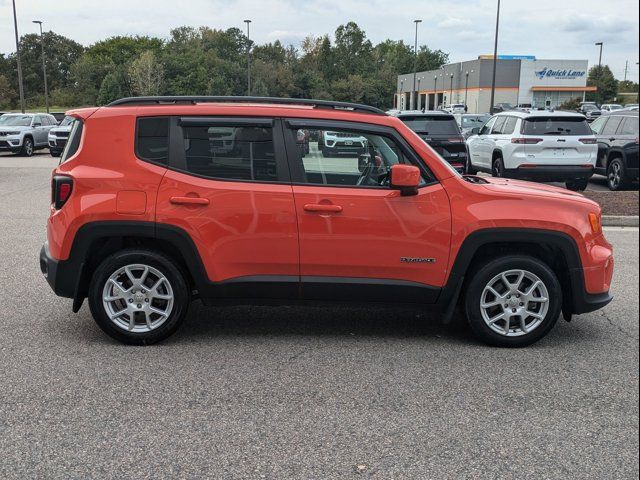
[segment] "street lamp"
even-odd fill
[[[412,99],[411,104],[415,105],[414,95],[416,95],[416,84],[417,64],[418,56],[417,47],[418,25],[423,21],[420,19],[414,20],[415,26],[415,30],[414,53],[414,62],[413,85],[413,89],[411,99]]]
[[[596,95],[598,102],[600,101],[600,82],[602,75],[602,65],[601,67],[602,58],[603,42],[597,42],[596,41],[595,46],[599,46],[599,59],[598,63],[597,80],[598,85],[596,86],[598,87]]]
[[[494,49],[493,61],[492,82],[490,101],[490,106],[489,113],[493,113],[493,110],[495,98],[496,67],[498,58],[497,57],[498,36],[499,26],[500,0],[498,0],[497,3],[496,26],[495,30]]]
[[[425,77],[419,77],[417,80],[416,100],[416,105],[415,103],[416,109],[417,110],[421,109],[420,108],[420,92],[419,94],[421,80]]]
[[[467,70],[465,73],[465,101],[464,99],[465,108],[467,107],[468,91],[468,87],[469,73],[471,73]]]
[[[604,42],[596,42],[595,45],[600,47],[599,50],[599,59],[598,64],[599,70],[601,67],[602,55],[603,43]]]
[[[452,72],[450,75],[450,87],[449,100],[449,104],[450,106],[453,102],[452,103],[453,93],[453,81],[454,75]]]
[[[19,91],[20,100],[21,108],[22,113],[25,113],[25,103],[22,72],[18,32],[16,11],[15,0],[12,0],[13,8],[14,26],[16,49],[16,55],[18,75]]]
[[[243,21],[246,23],[247,29],[247,95],[251,97],[251,72],[250,49],[250,23],[253,22],[249,19]]]
[[[46,68],[45,59],[45,53],[44,40],[42,28],[43,21],[35,20],[31,22],[39,25],[40,31],[41,50],[42,58],[42,62],[44,82],[45,98],[46,112],[49,113],[49,101],[48,88]]]
[[[400,94],[402,99],[399,103],[399,106],[401,110],[405,109],[404,100],[404,79],[401,79],[400,82]]]
[[[438,97],[437,90],[437,82],[438,76],[436,75],[438,74],[434,75],[434,101],[433,110],[436,110],[437,108]]]

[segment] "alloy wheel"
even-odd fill
[[[610,188],[612,190],[616,190],[620,187],[622,174],[620,162],[614,161],[609,167],[608,179]]]
[[[156,329],[166,322],[171,314],[174,304],[174,294],[172,286],[164,274],[155,268],[142,264],[131,264],[116,270],[105,283],[103,290],[103,306],[109,318],[115,325],[123,330],[136,333],[145,333]]]
[[[480,307],[483,320],[493,331],[504,336],[513,337],[529,334],[541,325],[545,318],[549,309],[549,295],[547,287],[539,277],[527,270],[510,270],[501,273],[492,278],[485,287],[480,298]]]

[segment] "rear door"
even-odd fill
[[[434,301],[445,280],[450,240],[450,208],[447,194],[408,145],[394,129],[365,124],[291,119],[285,129],[287,151],[291,170],[300,238],[300,268],[303,296],[307,299],[390,301],[428,303]],[[365,138],[367,151],[362,155],[326,157],[319,150],[316,142],[311,141],[308,154],[296,147],[295,136],[298,129],[309,130],[311,139],[316,138],[316,131],[328,130]],[[416,196],[403,196],[389,186],[388,169],[397,162],[417,165],[423,172],[422,186]]]
[[[576,116],[529,116],[523,120],[522,135],[529,138],[529,142],[536,138],[537,143],[526,143],[524,150],[528,163],[534,163],[542,165],[578,165],[595,164],[595,160],[597,148],[594,143],[592,132],[585,118]]]
[[[635,116],[625,116],[617,132],[615,144],[621,148],[624,152],[626,160],[626,167],[629,169],[638,169],[638,153],[639,119],[637,115]]]
[[[299,284],[298,237],[293,195],[279,121],[268,118],[170,117],[170,164],[159,189],[156,212],[159,232],[163,224],[180,228],[192,239],[203,261],[209,283],[208,296],[252,298],[284,298],[297,297]]]
[[[609,141],[602,133],[609,117],[607,116],[595,119],[589,126],[596,137],[597,145],[597,149],[596,172],[604,174],[606,170],[606,161],[610,145]]]

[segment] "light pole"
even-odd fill
[[[419,110],[421,105],[420,104],[420,92],[419,94],[420,84],[423,77],[421,77],[417,79],[416,101],[415,107],[416,105],[416,110]]]
[[[44,40],[42,26],[43,21],[35,20],[31,22],[37,24],[38,24],[40,29],[41,52],[42,56],[42,62],[44,82],[45,98],[46,112],[49,113],[49,103],[48,88],[46,68],[45,59],[45,53]]]
[[[495,30],[494,49],[493,62],[492,79],[492,83],[490,101],[490,105],[489,114],[493,113],[494,104],[495,98],[495,84],[496,78],[497,54],[499,24],[500,4],[500,0],[498,0],[497,3],[496,26]]]
[[[468,91],[468,83],[469,77],[469,73],[468,69],[465,73],[465,101],[464,99],[465,108],[467,107]]]
[[[450,106],[453,102],[452,103],[453,93],[453,81],[454,75],[452,72],[450,75],[450,87],[449,100],[449,104]]]
[[[597,42],[596,41],[595,46],[599,46],[599,59],[598,63],[597,80],[597,87],[598,89],[596,95],[598,102],[600,101],[600,81],[602,74],[602,68],[601,66],[602,62],[602,58],[603,42]]]
[[[251,45],[250,44],[250,28],[251,20],[247,19],[243,21],[246,23],[247,29],[247,95],[251,97],[251,68],[250,49]]]
[[[404,92],[404,79],[401,79],[400,82],[400,93],[401,99],[399,102],[400,111],[405,109],[404,99],[405,101]]]
[[[12,0],[13,8],[14,25],[16,48],[16,55],[18,75],[19,90],[21,109],[22,113],[25,113],[25,102],[24,93],[22,72],[20,52],[19,43],[19,37],[18,32],[16,11],[15,4],[15,0]]]
[[[416,84],[417,64],[418,56],[417,47],[418,29],[418,25],[423,21],[420,19],[414,20],[415,26],[415,30],[414,53],[414,62],[413,85],[413,89],[411,99],[411,104],[415,105],[414,95],[416,95]]]
[[[437,78],[439,77],[436,75],[438,74],[434,75],[434,101],[433,110],[436,110],[437,108],[437,103],[438,99],[437,95]]]

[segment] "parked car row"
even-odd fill
[[[66,144],[73,121],[73,117],[64,117],[60,123],[55,114],[35,113],[5,113],[0,116],[0,152],[11,152],[23,156],[32,156],[35,151],[48,148],[52,156],[60,156]]]
[[[493,116],[473,114],[452,114],[441,111],[395,111],[389,112],[402,120],[459,172],[474,175],[480,172],[489,173],[493,176],[545,182],[564,182],[568,189],[578,191],[585,190],[593,174],[606,175],[608,187],[613,191],[625,189],[638,180],[638,111],[631,108],[618,109],[611,105],[606,105],[608,114],[604,115],[598,110],[590,126],[588,118],[592,104],[584,103],[581,107],[584,113],[556,111],[540,111],[506,110]]]

